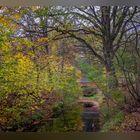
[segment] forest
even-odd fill
[[[79,7],[73,6],[69,7],[61,6],[52,6],[46,7],[40,6],[20,7],[8,7],[0,6],[0,132],[131,132],[140,131],[140,7],[136,6],[83,6]]]

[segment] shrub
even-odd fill
[[[121,124],[123,122],[124,118],[124,113],[120,111],[121,112],[117,112],[113,117],[112,115],[111,119],[106,122],[105,123],[102,128],[101,131],[102,132],[106,132],[115,130],[115,128],[116,126]]]

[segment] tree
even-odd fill
[[[88,48],[97,59],[105,66],[106,70],[106,76],[108,80],[108,86],[110,89],[116,87],[117,87],[118,84],[115,69],[113,63],[113,61],[115,54],[120,47],[122,45],[120,45],[124,37],[124,34],[132,29],[129,25],[130,20],[135,16],[138,12],[139,11],[137,7],[130,7],[126,6],[122,7],[114,6],[103,6],[99,7],[90,6],[86,7],[78,7],[66,8],[62,7],[60,8],[56,8],[56,11],[52,11],[54,12],[49,15],[53,16],[54,20],[57,23],[50,27],[60,33],[57,35],[55,39],[61,36],[62,38],[65,37],[70,37],[74,38],[79,41],[83,46]],[[95,46],[93,41],[90,40],[95,40],[95,38],[99,42],[97,46]]]

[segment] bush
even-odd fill
[[[106,122],[103,126],[101,130],[101,132],[107,132],[115,130],[116,126],[120,125],[122,123],[124,119],[124,113],[120,111],[121,112],[116,113],[115,115],[111,117],[111,119]]]
[[[81,107],[79,105],[75,105],[75,106],[66,107],[65,105],[65,108],[63,107],[61,107],[61,110],[58,114],[55,114],[55,119],[54,117],[51,124],[47,123],[42,127],[41,127],[39,131],[42,132],[49,132],[47,131],[54,132],[70,132],[68,131],[73,132],[80,131],[82,129],[81,114],[80,116],[81,112]],[[59,110],[60,110],[60,109],[58,106]]]
[[[120,110],[124,107],[124,95],[120,90],[114,89],[116,90],[111,90],[107,93],[104,95],[107,97],[103,99],[105,99],[103,103],[101,105],[101,111],[103,115],[104,116],[100,118],[102,124],[100,125],[102,125],[102,129],[101,131],[103,132],[112,131],[116,128],[114,127],[118,125],[123,121],[124,117],[124,113]]]

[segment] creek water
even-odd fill
[[[93,105],[88,104],[84,104],[83,109],[84,107],[84,110],[81,116],[82,118],[82,120],[84,124],[83,131],[86,132],[95,132],[99,131],[100,127],[99,129],[99,112],[97,111],[93,111],[92,108]]]

